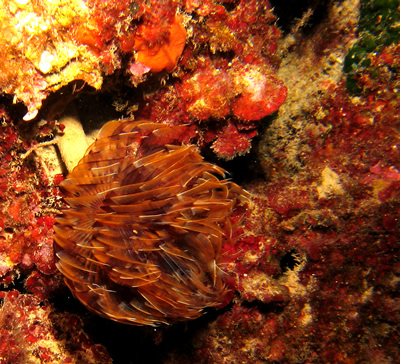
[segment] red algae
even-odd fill
[[[94,344],[82,330],[82,323],[78,317],[71,315],[62,315],[55,313],[51,305],[47,303],[43,304],[38,297],[25,294],[20,294],[16,291],[0,292],[0,298],[4,301],[0,310],[1,335],[0,346],[0,363],[25,363],[37,361],[49,363],[66,363],[71,362],[90,363],[108,363],[112,362],[102,347]],[[69,347],[63,345],[67,337],[73,338],[67,342]],[[57,325],[52,324],[56,321]]]
[[[368,85],[365,95],[355,100],[348,96],[343,81],[315,102],[311,116],[318,112],[323,116],[311,122],[332,126],[327,134],[308,134],[302,156],[302,167],[295,173],[278,165],[284,158],[275,158],[279,174],[268,174],[273,181],[256,184],[251,191],[255,196],[256,211],[245,230],[253,231],[255,245],[248,245],[249,237],[239,239],[234,246],[246,253],[237,258],[230,270],[237,273],[239,300],[232,309],[210,324],[210,334],[200,353],[208,358],[204,362],[237,360],[254,363],[262,361],[304,362],[371,362],[379,360],[399,361],[400,355],[397,343],[399,312],[397,296],[399,267],[398,250],[399,219],[398,152],[399,134],[392,131],[398,126],[399,105],[394,86],[398,77],[391,72],[391,81],[383,89],[379,86],[386,75],[369,74],[366,70],[358,86]],[[399,46],[393,46],[382,51],[398,58]],[[277,331],[268,331],[264,325],[272,320]],[[270,268],[275,260],[275,272]],[[240,347],[248,351],[234,351]],[[217,351],[222,346],[227,350]]]
[[[50,166],[44,166],[32,159],[33,154],[40,157],[36,142],[22,142],[22,133],[4,106],[0,106],[2,122],[0,137],[0,150],[3,156],[0,164],[1,172],[0,181],[2,193],[0,197],[0,300],[0,363],[29,363],[37,360],[49,363],[59,363],[70,357],[75,363],[77,357],[82,356],[82,363],[110,363],[108,355],[104,352],[103,357],[95,358],[94,351],[96,344],[90,342],[85,346],[76,342],[76,353],[70,353],[61,336],[66,336],[66,329],[61,327],[57,333],[51,317],[54,313],[54,307],[47,301],[61,288],[61,278],[55,274],[56,270],[54,262],[53,237],[54,214],[62,204],[57,186],[60,177],[51,173]],[[59,131],[55,123],[43,123],[32,136],[37,139]],[[86,336],[80,324],[73,330],[77,336]],[[64,314],[59,314],[60,322],[69,316]],[[11,288],[20,287],[21,292]]]
[[[191,10],[193,15],[199,15],[205,17],[204,27],[201,23],[191,20],[187,22],[187,27],[190,31],[185,49],[176,74],[180,78],[169,88],[147,102],[144,108],[139,111],[138,116],[149,118],[154,121],[168,121],[173,124],[186,122],[197,126],[199,143],[207,145],[214,141],[212,147],[218,157],[227,160],[249,152],[252,138],[257,134],[256,129],[263,118],[277,110],[285,100],[288,90],[275,74],[279,61],[276,55],[276,42],[280,35],[279,30],[272,24],[276,19],[272,13],[268,3],[260,4],[256,1],[241,1],[229,12],[225,7],[212,2],[198,3],[186,3],[186,7]],[[146,70],[135,69],[140,81]]]
[[[216,133],[216,139],[213,143],[211,147],[217,155],[223,158],[227,159],[231,159],[235,156],[240,156],[246,154],[251,147],[251,139],[258,134],[256,130],[245,131],[239,132],[237,127],[233,122],[229,122],[221,131]]]
[[[179,100],[179,106],[167,108],[170,119],[181,109],[187,111],[193,124],[209,120],[214,130],[214,141],[220,137],[216,134],[223,129],[231,116],[235,117],[239,132],[244,129],[255,131],[263,118],[276,111],[285,100],[288,91],[276,74],[280,61],[276,53],[280,31],[275,25],[276,18],[268,1],[259,2],[255,0],[219,3],[215,1],[200,3],[196,1],[97,1],[75,0],[70,3],[49,4],[42,0],[35,5],[17,2],[4,10],[3,23],[4,39],[11,39],[10,43],[5,43],[0,82],[0,90],[11,95],[26,105],[28,109],[24,119],[28,121],[37,118],[43,102],[51,93],[73,82],[82,82],[98,90],[102,87],[104,77],[115,74],[117,70],[131,74],[129,86],[142,84],[155,75],[161,86],[170,72],[176,77],[168,81],[172,98]],[[249,152],[251,141],[255,133],[243,132],[237,146],[230,148],[219,148],[218,157],[228,159]],[[200,137],[210,126],[198,126]],[[150,108],[155,108],[156,95],[149,103]],[[136,116],[143,117],[147,111],[142,109]]]
[[[50,177],[46,178],[42,175],[43,171],[39,170],[27,160],[21,158],[27,151],[19,138],[18,131],[3,108],[2,115],[4,123],[2,130],[0,146],[4,156],[1,165],[2,174],[0,181],[2,188],[2,201],[0,213],[2,224],[1,238],[3,243],[0,247],[0,253],[8,258],[3,261],[2,277],[7,272],[11,272],[20,264],[25,270],[36,266],[41,272],[49,274],[55,272],[52,244],[53,244],[52,229],[54,220],[53,213],[45,213],[47,204],[49,209],[56,207],[52,202],[59,200],[59,191],[51,182]]]

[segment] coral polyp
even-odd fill
[[[248,195],[239,186],[224,179],[225,170],[203,160],[194,145],[182,145],[179,141],[192,130],[185,126],[174,127],[143,121],[137,122],[120,120],[107,123],[102,129],[97,140],[88,150],[85,156],[61,185],[70,208],[64,210],[55,227],[57,266],[74,295],[89,308],[104,316],[119,322],[140,325],[154,325],[198,318],[206,307],[219,307],[227,304],[231,292],[224,282],[219,266],[222,246],[228,241],[232,230],[230,217],[238,204],[246,202]]]

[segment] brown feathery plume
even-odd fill
[[[119,120],[107,123],[102,129],[96,142],[90,146],[84,157],[61,185],[68,207],[58,219],[55,228],[55,249],[58,260],[57,265],[72,293],[85,305],[101,315],[116,321],[136,325],[157,325],[161,323],[169,324],[175,321],[195,319],[201,315],[205,307],[219,307],[225,303],[229,290],[224,283],[218,266],[222,246],[229,238],[231,224],[229,218],[237,203],[246,203],[248,194],[235,184],[224,179],[225,171],[219,167],[203,160],[194,145],[181,145],[179,141],[188,131],[186,126],[171,126],[144,121]]]

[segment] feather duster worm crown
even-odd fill
[[[246,202],[248,194],[235,184],[224,179],[224,170],[203,160],[195,146],[178,143],[188,131],[186,126],[175,127],[143,121],[136,122],[119,120],[107,123],[102,129],[96,142],[90,146],[82,160],[61,184],[68,207],[58,219],[55,228],[55,248],[57,259],[57,266],[74,296],[90,309],[110,319],[128,324],[149,325],[167,324],[180,320],[189,320],[201,316],[204,308],[222,306],[230,291],[224,284],[218,267],[222,245],[228,240],[231,227],[229,217],[237,203]]]

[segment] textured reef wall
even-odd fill
[[[298,1],[295,6],[289,1],[244,0],[164,1],[0,0],[0,117],[0,363],[356,363],[400,363],[399,338],[400,304],[399,290],[400,274],[399,242],[400,230],[400,91],[399,0]],[[54,264],[53,229],[56,214],[65,206],[58,186],[66,174],[65,162],[83,140],[64,143],[72,125],[62,122],[71,110],[80,129],[80,120],[87,135],[107,120],[125,117],[144,118],[173,125],[184,125],[189,129],[181,142],[196,144],[204,157],[232,172],[232,178],[253,196],[238,227],[233,228],[231,241],[223,246],[221,268],[234,297],[222,310],[210,310],[199,319],[156,328],[123,326],[90,313],[71,296]]]

